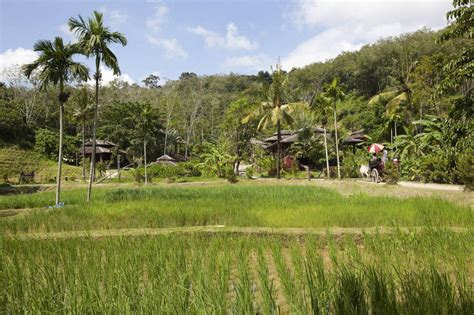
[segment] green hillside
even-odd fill
[[[21,172],[28,173],[35,172],[34,182],[43,183],[54,181],[57,170],[57,163],[54,161],[46,158],[40,154],[34,151],[21,150],[13,147],[7,148],[0,148],[0,182],[8,181],[14,183],[19,182],[19,177]],[[79,179],[81,175],[81,168],[79,167],[63,164],[63,178],[68,177],[69,180]]]

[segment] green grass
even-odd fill
[[[17,149],[13,147],[7,148],[0,148],[0,181],[3,182],[5,176],[10,181],[17,183],[21,172],[28,173],[35,172],[35,182],[41,183],[54,182],[54,179],[57,175],[57,162],[49,159],[37,152]],[[81,167],[72,166],[64,163],[62,171],[63,177],[67,177],[70,179],[81,179],[82,169]]]
[[[2,306],[10,313],[204,313],[271,314],[279,311],[285,313],[346,314],[363,313],[385,314],[473,314],[474,308],[472,269],[474,234],[470,232],[462,234],[441,230],[431,229],[417,233],[401,233],[393,235],[366,235],[356,242],[349,238],[337,239],[308,237],[304,239],[223,235],[218,236],[196,235],[151,236],[100,239],[76,238],[65,240],[25,240],[10,238],[3,238],[2,270],[1,277],[2,289],[0,294]]]
[[[175,186],[158,186],[146,188],[112,189],[98,189],[94,191],[94,203],[88,205],[85,201],[85,190],[67,190],[62,193],[67,207],[47,211],[44,206],[51,205],[54,198],[54,192],[43,192],[27,195],[20,195],[0,197],[0,209],[25,208],[41,208],[26,214],[0,220],[0,230],[7,232],[36,232],[128,228],[154,228],[220,224],[230,226],[295,227],[360,227],[383,226],[418,226],[422,225],[472,227],[474,222],[474,212],[469,208],[456,205],[439,199],[375,197],[361,194],[350,196],[343,196],[334,190],[309,186],[261,185],[251,183],[234,185],[227,184],[183,187]]]

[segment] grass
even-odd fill
[[[151,236],[119,238],[55,240],[22,240],[8,237],[3,240],[1,301],[9,313],[35,313],[48,312],[71,313],[186,313],[282,313],[351,314],[355,313],[394,314],[433,313],[450,314],[472,314],[474,307],[472,268],[474,234],[470,232],[462,235],[442,230],[432,229],[419,233],[401,233],[397,235],[365,235],[362,240],[308,237],[304,239],[223,235],[217,236],[195,235]]]
[[[0,302],[6,313],[156,313],[269,314],[282,313],[309,314],[472,314],[474,310],[474,229],[474,212],[470,207],[459,205],[437,198],[371,196],[364,194],[343,195],[332,189],[306,185],[300,185],[248,182],[235,185],[224,183],[183,185],[159,185],[138,188],[126,185],[95,189],[93,204],[85,203],[85,189],[71,188],[63,192],[65,208],[45,209],[54,199],[54,192],[0,196],[0,213],[21,213],[17,215],[0,217],[1,278]],[[196,225],[185,234],[178,229],[171,234],[122,233],[121,229],[167,228]],[[289,233],[291,227],[320,228],[319,233]],[[328,233],[336,227],[348,227],[344,231],[359,229],[357,233]],[[248,233],[258,231],[257,226],[263,231],[280,227],[280,234]],[[199,225],[227,225],[223,228],[205,229]],[[36,232],[48,237],[40,238],[30,237]],[[88,231],[78,238],[73,231]],[[388,230],[368,227],[392,226]],[[43,232],[61,232],[48,235]]]
[[[54,179],[57,175],[57,162],[48,159],[39,153],[34,151],[21,150],[14,147],[10,147],[6,148],[0,148],[0,180],[2,183],[6,177],[10,181],[15,182],[19,182],[19,176],[21,172],[28,173],[35,172],[35,182],[45,183],[50,182],[54,182]],[[62,173],[64,178],[67,177],[72,180],[81,178],[82,168],[63,163]]]
[[[95,203],[86,204],[84,190],[65,190],[63,196],[66,206],[58,209],[45,210],[45,206],[52,204],[54,192],[44,192],[28,195],[19,195],[0,197],[0,209],[39,208],[23,215],[6,218],[0,221],[0,228],[5,232],[50,232],[107,229],[130,228],[152,228],[209,225],[277,227],[325,227],[418,226],[422,225],[472,227],[474,222],[474,212],[470,208],[456,205],[440,199],[430,198],[415,198],[399,199],[391,197],[377,197],[360,194],[349,196],[344,196],[330,189],[306,186],[242,184],[236,185],[216,185],[183,187],[167,186],[145,188],[109,189],[99,189],[94,192]]]

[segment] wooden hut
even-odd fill
[[[111,161],[113,154],[116,149],[116,144],[110,141],[96,139],[96,151],[95,149],[96,156],[96,161],[100,161],[107,162]],[[81,147],[81,153],[87,158],[91,158],[93,146],[92,140],[90,140],[85,143],[84,151],[83,153]],[[116,150],[116,154],[124,157],[126,156],[126,152],[122,150]],[[122,161],[124,160],[122,157]]]

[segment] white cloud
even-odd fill
[[[250,55],[234,57],[227,57],[224,62],[223,66],[227,68],[245,68],[255,70],[259,70],[268,68],[270,61],[266,55],[262,54],[255,55]]]
[[[211,47],[218,46],[233,50],[243,49],[244,50],[253,50],[258,48],[258,43],[250,40],[246,37],[239,34],[237,26],[233,23],[230,23],[227,25],[227,29],[225,37],[220,35],[217,33],[206,29],[201,26],[186,29],[190,32],[199,36],[203,37],[205,41],[207,46]]]
[[[188,54],[187,53],[179,43],[177,39],[175,38],[163,38],[155,36],[148,35],[147,38],[148,42],[155,46],[160,47],[164,49],[167,57],[172,59],[173,58],[186,58]]]
[[[225,40],[223,37],[216,33],[212,31],[207,30],[200,26],[196,26],[198,27],[191,28],[187,28],[188,31],[199,36],[203,37],[205,41],[207,46],[211,47],[218,46],[224,46],[225,44]]]
[[[162,25],[166,22],[168,13],[169,11],[168,7],[160,2],[155,6],[154,13],[152,17],[147,18],[145,23],[147,27],[148,28],[153,31],[160,31],[162,27]]]
[[[4,52],[0,55],[0,81],[7,81],[7,76],[4,72],[10,68],[16,66],[20,66],[29,63],[33,62],[39,56],[35,51],[19,47],[14,50],[9,49]]]
[[[109,23],[112,28],[118,28],[126,22],[128,18],[128,16],[120,11],[115,9],[116,10],[109,10],[106,6],[102,6],[97,10],[102,13],[103,13],[105,18],[107,18]]]
[[[226,47],[230,49],[240,49],[251,50],[255,49],[259,46],[258,45],[255,41],[251,41],[246,37],[238,34],[238,31],[236,25],[230,22],[227,26],[226,43]]]
[[[68,42],[76,43],[77,41],[77,39],[73,32],[70,31],[68,24],[63,24],[58,27],[58,30],[65,40],[65,42],[70,41]]]
[[[299,45],[282,60],[282,64],[285,69],[303,66],[313,62],[334,58],[343,51],[350,51],[359,49],[362,45],[372,42],[384,37],[397,35],[413,31],[425,26],[435,29],[438,29],[446,25],[445,13],[451,8],[449,1],[433,0],[398,1],[390,0],[366,0],[326,1],[300,0],[292,12],[288,16],[297,27],[315,30],[315,35]]]
[[[100,66],[100,70],[102,75],[101,85],[105,86],[107,85],[111,82],[116,79],[121,79],[119,80],[123,81],[133,85],[134,81],[129,74],[122,74],[119,76],[114,76],[113,71],[103,66]],[[95,85],[95,81],[92,77],[87,83],[87,84],[91,85]]]

